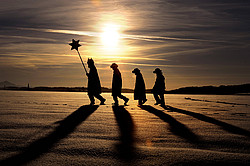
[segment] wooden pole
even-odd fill
[[[87,76],[87,71],[82,59],[78,50],[77,51],[79,56],[83,66],[85,70]]]

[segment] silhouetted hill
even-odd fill
[[[8,81],[2,81],[4,82],[0,82],[0,86],[1,88],[6,87],[15,87],[16,85],[15,84]]]
[[[243,93],[250,93],[250,84],[245,84],[241,85],[222,85],[217,87],[215,86],[192,87],[185,87],[173,90],[167,91],[164,93],[169,94],[212,94],[225,95],[229,95]],[[0,90],[18,90],[37,91],[51,91],[70,92],[87,92],[87,88],[85,87],[37,87],[31,88],[25,87],[5,86],[5,88],[0,86]],[[122,89],[122,93],[132,93],[135,91],[132,89]],[[102,92],[108,92],[108,93],[112,91],[112,89],[104,87],[102,87]],[[147,88],[146,93],[152,93],[151,91],[153,90]]]
[[[174,90],[168,91],[165,93],[172,94],[215,94],[226,95],[233,94],[246,93],[250,93],[250,84],[245,84],[241,85],[223,85],[216,87],[217,86],[212,86],[194,87],[187,87],[181,88]]]

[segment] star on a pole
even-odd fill
[[[72,46],[71,49],[71,50],[76,49],[78,52],[78,47],[82,46],[79,44],[79,40],[75,41],[76,40],[72,39],[72,43],[68,44]]]

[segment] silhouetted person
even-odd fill
[[[90,68],[90,70],[88,74],[87,72],[88,80],[88,95],[91,102],[90,105],[94,105],[95,104],[95,100],[94,97],[95,97],[101,101],[100,104],[100,105],[104,105],[104,102],[107,100],[105,99],[100,95],[101,93],[101,86],[100,81],[96,67],[95,67],[93,59],[88,59],[87,63],[89,68]]]
[[[136,75],[136,79],[134,93],[134,100],[138,100],[138,105],[140,106],[146,102],[147,101],[146,96],[145,87],[145,83],[142,75],[139,69],[137,68],[136,68],[131,72],[134,73]]]
[[[156,74],[156,79],[155,84],[152,90],[154,97],[156,101],[155,105],[161,104],[161,106],[165,106],[164,96],[165,90],[165,78],[162,73],[162,71],[158,68],[157,68],[152,72]]]
[[[121,74],[118,68],[118,65],[115,63],[114,63],[110,66],[113,70],[113,74],[112,87],[112,95],[115,103],[113,104],[116,106],[118,106],[118,100],[117,96],[118,97],[124,100],[124,105],[127,105],[127,103],[129,100],[129,99],[121,94],[122,85],[122,81]]]

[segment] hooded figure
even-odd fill
[[[118,65],[114,63],[110,66],[113,70],[113,74],[112,87],[112,95],[115,102],[114,105],[116,106],[118,105],[118,101],[117,97],[118,97],[124,100],[124,105],[127,105],[127,103],[129,100],[129,99],[121,94],[122,85],[122,81],[121,74],[118,68]]]
[[[163,107],[165,104],[164,98],[165,88],[165,78],[162,73],[162,71],[158,68],[157,68],[152,72],[156,74],[156,79],[155,84],[152,90],[152,91],[154,95],[154,97],[156,101],[155,105],[161,104]],[[160,95],[160,99],[159,97]]]
[[[104,105],[104,103],[106,99],[105,99],[100,95],[101,93],[101,86],[100,81],[96,67],[95,67],[93,59],[88,59],[87,63],[89,68],[90,68],[90,70],[88,74],[87,72],[88,80],[88,95],[90,99],[91,103],[89,104],[91,105],[95,104],[95,100],[94,97],[95,97],[101,101],[100,105]]]
[[[139,69],[137,68],[136,68],[131,72],[134,73],[136,75],[136,79],[134,93],[134,100],[139,100],[138,103],[138,105],[142,105],[143,104],[147,101],[146,96],[145,87],[145,83],[142,75]]]

